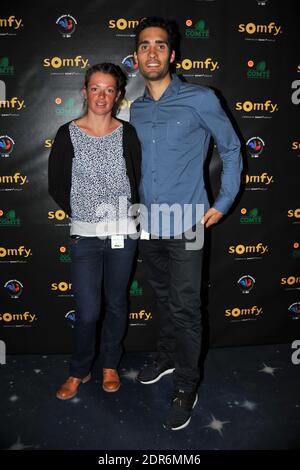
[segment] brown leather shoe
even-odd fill
[[[118,373],[116,369],[104,368],[103,369],[103,382],[102,386],[104,391],[109,392],[115,392],[119,389],[121,384],[120,379]]]
[[[73,398],[77,393],[78,388],[81,383],[84,383],[88,382],[91,378],[91,374],[89,373],[85,378],[81,379],[70,376],[67,380],[61,387],[58,392],[57,391],[56,397],[61,400],[67,400]]]

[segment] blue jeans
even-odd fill
[[[105,297],[105,315],[102,329],[101,348],[103,367],[108,368],[117,368],[122,354],[122,341],[126,330],[128,315],[128,285],[135,256],[137,241],[130,238],[124,239],[124,248],[111,249],[111,238],[100,239],[96,237],[86,237],[76,236],[70,241],[72,284],[76,309],[75,334],[75,349],[71,359],[70,368],[70,375],[81,379],[89,373],[95,352],[96,334],[96,325],[99,318],[103,292]]]

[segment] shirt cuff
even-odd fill
[[[219,196],[218,196],[215,202],[212,207],[221,212],[224,214],[226,214],[230,208],[233,202],[233,200],[223,195]]]

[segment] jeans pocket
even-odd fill
[[[70,249],[73,246],[77,245],[79,241],[83,239],[84,237],[77,235],[71,235],[70,238]]]

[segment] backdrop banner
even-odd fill
[[[243,145],[244,168],[241,192],[227,217],[217,226],[208,230],[203,296],[204,327],[211,347],[287,343],[300,337],[300,275],[299,271],[300,213],[299,185],[300,145],[299,114],[300,92],[300,63],[297,45],[299,33],[294,1],[277,2],[270,0],[190,0],[172,3],[160,0],[109,0],[53,0],[44,2],[28,1],[20,4],[13,0],[2,4],[0,15],[0,266],[0,339],[6,346],[7,353],[71,353],[73,329],[76,316],[70,273],[69,232],[70,222],[66,214],[56,205],[47,192],[47,168],[50,149],[59,126],[83,114],[82,86],[85,72],[90,65],[106,61],[118,63],[128,75],[129,80],[119,117],[129,121],[131,103],[144,92],[144,81],[133,60],[135,28],[142,18],[154,15],[177,20],[181,35],[181,48],[176,60],[176,71],[184,80],[213,88],[230,117]],[[149,351],[155,349],[158,321],[153,294],[147,280],[142,260],[138,258],[130,289],[129,324],[125,344],[128,351]],[[206,168],[207,186],[212,202],[218,191],[222,164],[216,147],[212,144]]]

